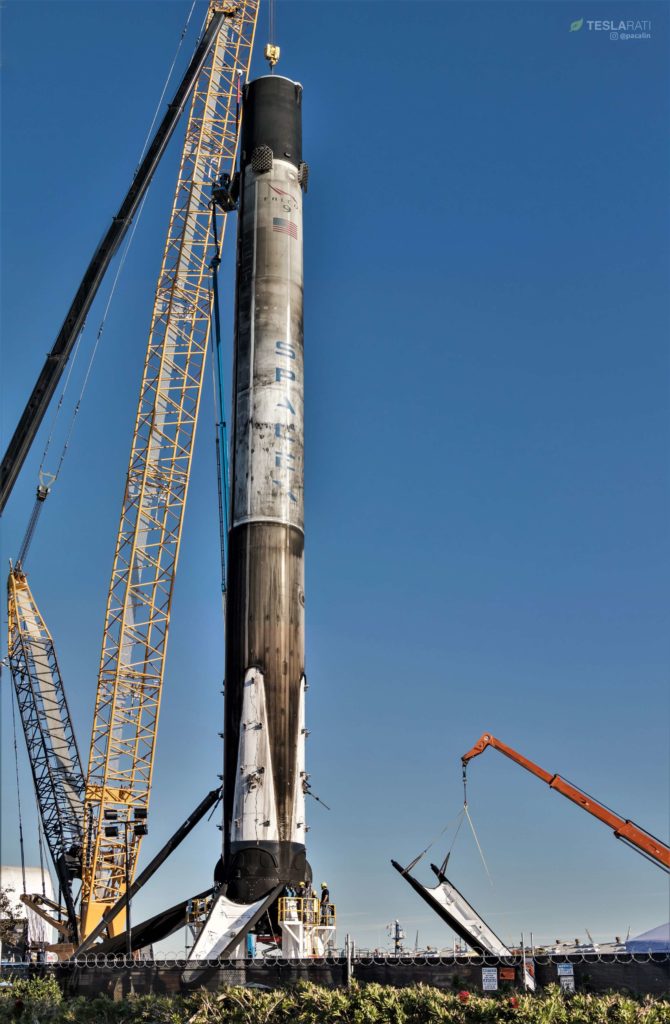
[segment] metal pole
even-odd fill
[[[125,885],[128,896],[126,915],[127,957],[132,960],[131,912],[131,901],[130,892],[129,869],[128,831],[130,822],[124,821],[125,851]]]

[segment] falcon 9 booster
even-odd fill
[[[270,74],[245,85],[240,152],[233,394],[232,468],[226,618],[223,815],[223,854],[214,877],[220,887],[188,962],[243,953],[242,940],[287,885],[312,880],[305,849],[305,775],[304,570],[304,434],[302,196],[307,184],[307,168],[302,159],[301,86],[286,78]]]
[[[301,85],[271,74],[245,86],[240,163],[233,403],[232,485],[226,618],[223,873],[228,900],[249,905],[282,884],[302,882],[310,875],[305,853],[304,592],[304,432],[302,198],[308,171],[302,160]]]

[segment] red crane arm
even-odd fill
[[[543,781],[551,788],[557,791],[611,828],[615,836],[627,842],[666,870],[670,871],[670,848],[661,841],[630,821],[621,817],[558,775],[549,773],[527,758],[488,733],[484,733],[480,739],[461,759],[464,769],[471,759],[479,755],[488,747],[492,747]]]

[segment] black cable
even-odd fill
[[[19,776],[16,720],[14,704],[13,698],[11,702],[12,710],[13,736],[15,763],[19,827],[20,853],[22,874],[23,892],[25,895],[26,889],[25,856],[24,849],[24,840],[22,816],[21,805]]]
[[[36,527],[39,517],[45,501],[49,493],[49,488],[41,484],[37,488],[35,501],[16,563],[18,568],[22,568],[26,558]]]
[[[216,457],[218,478],[217,482],[219,513],[219,526],[221,569],[221,589],[224,596],[227,590],[227,540],[228,524],[227,520],[228,500],[228,464],[226,448],[226,427],[223,390],[220,378],[221,336],[220,308],[218,282],[218,270],[221,263],[221,248],[218,235],[216,213],[216,203],[212,201],[212,230],[215,253],[210,262],[212,277],[213,338],[212,349],[215,396],[215,404],[220,418],[216,424]]]

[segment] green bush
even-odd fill
[[[267,992],[240,987],[228,987],[212,993],[204,989],[182,996],[131,996],[116,1002],[104,996],[64,998],[54,978],[19,980],[0,992],[0,1024],[20,1021],[30,1024],[432,1024],[437,1021],[452,1024],[670,1024],[670,999],[638,999],[617,994],[597,995],[581,993],[566,995],[555,985],[536,995],[500,993],[493,997],[441,990],[420,984],[401,989],[377,984],[353,985],[351,989],[328,989],[309,983]]]

